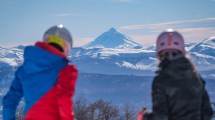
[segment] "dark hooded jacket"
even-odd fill
[[[205,83],[203,79],[198,75],[194,67],[188,58],[184,56],[179,57],[172,60],[165,59],[161,62],[159,66],[160,70],[157,72],[157,76],[154,79],[152,86],[153,111],[153,112],[147,115],[144,115],[144,120],[210,120],[212,116],[212,108],[211,108],[208,95],[204,87]]]

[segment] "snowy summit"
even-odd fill
[[[93,41],[82,47],[85,48],[121,48],[119,49],[124,48],[141,48],[143,47],[139,44],[135,42],[129,37],[128,37],[125,35],[119,32],[114,28],[112,28],[102,34]]]
[[[213,36],[209,38],[204,40],[202,43],[215,47],[215,36]]]
[[[215,56],[215,37],[213,36],[214,37],[210,37],[195,45],[194,45],[190,51],[191,52],[197,52],[203,54],[205,54],[211,56]]]

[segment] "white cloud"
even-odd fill
[[[183,28],[181,29],[177,29],[177,30],[185,33],[196,32],[203,32],[201,31],[213,32],[215,35],[215,28]]]
[[[132,37],[135,41],[139,43],[143,42],[148,44],[149,43],[155,43],[156,37],[163,31],[169,28],[171,28],[175,29],[181,33],[184,37],[186,42],[199,42],[205,39],[206,38],[213,36],[215,36],[215,26],[214,28],[215,22],[215,18],[205,18],[203,19],[188,20],[174,21],[161,23],[153,24],[135,25],[126,26],[122,26],[120,27],[121,31],[127,32],[128,33],[127,35]],[[141,34],[131,34],[134,33],[140,33],[140,31],[142,31]]]
[[[205,19],[190,20],[174,21],[161,23],[155,24],[150,24],[140,25],[136,25],[124,26],[120,27],[120,29],[125,30],[135,30],[146,29],[157,30],[155,29],[161,30],[173,27],[178,27],[182,26],[180,27],[192,26],[197,25],[196,23],[212,22],[214,22],[215,24],[215,18],[203,18]]]
[[[185,42],[193,43],[196,42],[200,42],[205,39],[212,36],[215,36],[215,28],[180,28],[182,29],[177,29],[177,31],[179,31],[183,36],[185,40]],[[136,42],[143,45],[150,44],[154,44],[158,36],[163,30],[157,30],[157,33],[151,34],[134,35],[133,34],[127,35],[129,36]]]
[[[184,37],[186,42],[199,42],[209,37],[214,36],[215,36],[215,28],[185,28],[183,29],[178,29],[178,31],[180,31]]]

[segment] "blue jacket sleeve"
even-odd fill
[[[15,117],[16,109],[19,103],[21,98],[22,98],[23,93],[22,90],[22,86],[20,82],[20,79],[17,73],[18,73],[18,69],[15,75],[15,79],[13,80],[10,88],[6,95],[4,96],[3,101],[3,120],[15,120]]]

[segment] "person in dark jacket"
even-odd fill
[[[19,102],[23,96],[25,101],[24,118],[26,120],[74,120],[74,115],[72,107],[73,102],[72,98],[74,95],[76,82],[78,76],[78,72],[75,66],[71,64],[69,59],[67,57],[72,46],[72,38],[70,32],[62,25],[58,25],[50,28],[44,34],[42,42],[36,42],[35,46],[27,46],[24,51],[24,61],[23,65],[18,68],[16,72],[15,77],[8,92],[4,97],[3,102],[3,120],[15,120],[16,109]]]
[[[176,31],[170,29],[160,34],[157,40],[156,47],[156,51],[159,61],[160,59],[159,70],[157,71],[157,75],[154,79],[152,85],[152,92],[153,112],[149,113],[147,112],[143,116],[143,120],[210,120],[212,117],[212,110],[207,92],[205,89],[205,82],[197,72],[194,66],[189,58],[185,54],[184,40],[181,34]]]

